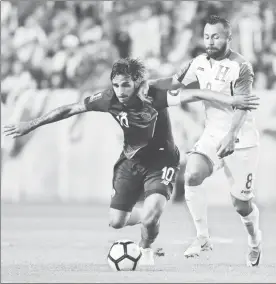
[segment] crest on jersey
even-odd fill
[[[151,114],[144,112],[143,112],[140,114],[142,118],[146,120],[150,120],[151,118]]]
[[[219,65],[219,69],[215,78],[217,80],[219,80],[225,82],[225,78],[227,74],[230,69],[231,68],[221,65]]]
[[[127,114],[126,112],[120,112],[116,117],[120,123],[122,127],[126,127],[129,128],[129,124]]]

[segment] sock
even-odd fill
[[[151,226],[145,227],[143,224],[141,227],[141,240],[139,244],[139,246],[145,249],[146,248],[150,248],[152,243],[154,242],[159,233],[160,223],[160,219],[157,223]]]
[[[131,226],[141,223],[141,219],[142,209],[136,208],[134,207],[131,213],[130,217],[127,222],[126,225],[127,226]]]
[[[197,237],[205,237],[209,238],[208,226],[207,221],[207,200],[206,191],[204,187],[202,185],[194,186],[185,185],[185,196],[186,202],[193,219],[196,229],[197,233]]]
[[[258,245],[260,241],[259,230],[259,210],[257,206],[253,203],[252,206],[253,209],[251,213],[248,215],[244,217],[242,216],[240,216],[242,221],[244,224],[247,231],[249,235],[249,245],[253,246],[257,246]]]

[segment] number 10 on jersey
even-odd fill
[[[174,176],[175,172],[174,168],[170,167],[164,167],[162,170],[163,173],[161,179],[162,177],[162,183],[166,184],[167,185],[171,182]]]

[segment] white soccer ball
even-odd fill
[[[134,271],[137,267],[137,265],[142,254],[140,249],[138,245],[132,241],[130,240],[118,240],[112,244],[107,257],[108,263],[112,270],[117,271]]]

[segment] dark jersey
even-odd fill
[[[139,99],[137,97],[137,102],[131,107],[126,106],[118,101],[113,89],[109,89],[86,98],[84,101],[87,109],[92,111],[109,112],[120,125],[124,133],[124,145],[123,154],[129,159],[134,157],[138,157],[147,159],[154,158],[157,153],[163,151],[169,154],[174,152],[176,148],[172,135],[171,124],[167,108],[167,91],[163,90],[159,90],[153,87],[149,88],[148,96],[152,99],[152,103],[144,103]]]

